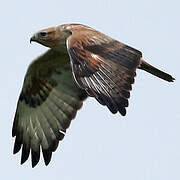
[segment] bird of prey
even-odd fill
[[[136,68],[144,70],[166,81],[171,82],[175,79],[172,76],[152,66],[143,60],[141,52],[110,37],[90,27],[80,24],[66,24],[42,30],[36,33],[30,40],[51,48],[47,52],[32,62],[28,69],[25,77],[23,87],[18,102],[12,130],[12,137],[16,136],[13,153],[19,152],[22,148],[21,160],[21,164],[26,161],[31,153],[31,157],[32,167],[36,166],[40,158],[41,149],[45,164],[48,165],[51,159],[52,154],[56,149],[60,140],[62,140],[73,118],[75,118],[77,110],[81,108],[84,100],[89,96],[93,97],[101,104],[106,106],[114,114],[118,112],[124,117],[126,114],[126,107],[128,107],[128,101],[136,73]]]

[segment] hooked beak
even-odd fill
[[[36,42],[36,40],[35,35],[30,38],[30,44],[32,41]]]

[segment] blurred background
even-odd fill
[[[71,180],[72,179],[86,180],[99,179],[107,180],[111,179],[134,180],[167,180],[171,179],[176,180],[180,180],[180,103],[179,99],[180,85],[179,79],[180,75],[179,66],[180,68],[180,26],[179,22],[180,14],[180,1],[176,0],[167,1],[163,0],[150,0],[152,1],[138,0],[134,1],[128,0],[124,1],[120,0],[93,0],[89,1],[73,0],[64,1],[54,0],[49,1],[41,0],[36,0],[26,1],[22,0],[14,1],[7,0],[1,2],[0,8],[1,26],[1,61],[0,80],[1,84],[0,89],[1,124],[0,129],[1,145],[0,152],[1,168],[0,179],[14,179],[23,180],[42,179],[46,180],[53,179]],[[54,154],[50,164],[46,167],[43,162],[42,157],[38,166],[32,169],[29,161],[21,166],[20,163],[20,153],[16,155],[12,155],[14,140],[11,136],[11,130],[17,102],[22,87],[24,76],[28,67],[32,60],[48,49],[36,43],[30,45],[29,40],[34,33],[44,28],[60,25],[64,23],[81,23],[92,27],[118,40],[138,49],[143,52],[143,58],[151,64],[171,74],[177,80],[173,83],[169,83],[155,77],[145,72],[138,70],[136,80],[131,93],[130,104],[125,117],[111,114],[108,109],[98,104],[93,98],[89,98],[84,104],[82,109],[78,113],[67,132],[66,136]]]

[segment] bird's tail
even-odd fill
[[[160,78],[169,82],[173,82],[175,79],[170,75],[154,67],[143,60],[142,59],[140,66],[138,68],[146,71]]]

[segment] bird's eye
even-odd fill
[[[47,36],[47,32],[41,32],[39,33],[41,37],[46,37]]]

